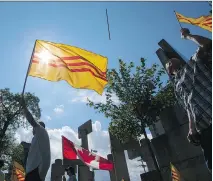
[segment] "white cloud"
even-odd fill
[[[54,107],[54,111],[56,114],[60,114],[64,112],[64,105],[59,105],[58,107],[57,105],[55,109]]]
[[[78,135],[77,130],[74,130],[67,126],[65,126],[60,129],[48,129],[47,128],[50,139],[51,153],[51,163],[53,163],[55,159],[62,159],[62,149],[61,136],[63,135],[74,142],[75,143],[80,145],[80,140],[78,139]],[[106,155],[110,153],[110,148],[109,135],[107,130],[102,130],[100,121],[95,121],[92,126],[93,128],[93,132],[88,136],[89,148],[95,150],[97,150],[98,154],[106,158],[108,156]],[[130,177],[132,181],[136,181],[140,180],[140,173],[142,173],[142,168],[137,166],[141,163],[137,161],[137,159],[133,160],[129,160],[126,155]],[[32,127],[28,130],[24,129],[25,128],[21,128],[17,130],[16,135],[17,140],[20,144],[21,141],[31,142],[32,136]],[[109,173],[106,171],[95,171],[95,179],[99,181],[110,181]],[[49,169],[46,179],[46,181],[50,181],[50,171]]]
[[[49,116],[47,116],[44,118],[48,121],[52,120],[53,119]]]
[[[87,103],[88,101],[88,99],[94,102],[95,103],[106,103],[106,92],[102,92],[104,93],[101,95],[100,95],[93,91],[85,90],[74,90],[76,91],[72,91],[69,93],[71,96],[71,100],[70,98],[69,102],[74,103],[79,102],[83,103]],[[118,102],[119,104],[119,100],[118,98],[115,94],[112,94],[112,98],[113,102],[117,104]]]
[[[143,172],[143,170],[141,166],[140,167],[141,163],[142,162],[137,161],[140,159],[138,158],[132,160],[128,159],[127,153],[125,150],[125,154],[127,163],[128,170],[130,175],[130,180],[133,181],[137,181],[141,180],[140,178],[140,174],[144,173]]]

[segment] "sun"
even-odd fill
[[[41,52],[37,54],[38,57],[42,63],[47,64],[48,64],[48,63],[52,56],[51,53],[50,54],[48,50],[42,50]]]

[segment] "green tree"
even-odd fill
[[[22,126],[26,127],[26,125],[24,119],[24,115],[22,110],[20,106],[21,94],[16,93],[16,94],[13,93],[7,88],[3,89],[0,89],[0,155],[3,156],[1,155],[11,156],[12,152],[11,152],[14,141],[14,136],[15,132],[18,128]],[[25,93],[24,98],[25,96],[25,101],[28,108],[29,109],[36,120],[40,118],[41,114],[41,111],[38,104],[39,104],[39,98],[37,97],[33,94],[29,93]]]
[[[133,62],[128,63],[130,64],[125,63],[121,60],[119,60],[119,72],[114,69],[108,71],[108,84],[106,88],[106,103],[94,103],[90,99],[88,105],[92,107],[98,111],[104,113],[106,117],[111,119],[109,130],[115,136],[122,142],[127,142],[131,139],[137,139],[140,135],[145,133],[145,127],[152,125],[159,120],[160,113],[166,108],[172,106],[175,102],[175,98],[173,88],[169,83],[163,90],[163,83],[160,78],[165,74],[164,68],[159,68],[158,64],[153,64],[151,68],[147,68],[145,64],[145,59],[142,58],[140,65],[133,69],[135,67]],[[118,102],[113,101],[114,96],[118,97]]]
[[[145,59],[141,57],[140,65],[135,67],[133,61],[128,64],[121,60],[119,60],[119,71],[114,70],[116,69],[108,70],[107,74],[108,78],[108,84],[106,87],[106,103],[95,103],[89,100],[88,105],[92,107],[99,112],[104,113],[106,117],[111,119],[109,130],[114,136],[124,143],[132,139],[138,139],[143,133],[148,143],[149,142],[146,133],[145,128],[153,124],[158,121],[161,113],[165,108],[172,106],[175,102],[175,98],[173,88],[169,83],[162,91],[163,83],[160,78],[165,74],[164,68],[159,68],[158,64],[153,64],[150,68],[146,68]],[[112,99],[116,96],[120,100],[116,102]],[[150,146],[150,142],[148,145]]]
[[[11,156],[11,161],[15,161],[22,165],[23,167],[24,165],[24,149],[22,145],[20,144],[18,145],[16,145],[13,150]]]

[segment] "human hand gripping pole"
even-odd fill
[[[181,28],[180,33],[181,31],[181,38],[182,38],[186,39],[190,34],[190,33],[189,29],[185,28]]]
[[[26,118],[31,125],[31,126],[36,127],[38,125],[37,120],[36,122],[32,115],[27,108],[24,98],[23,94],[21,97],[20,106],[20,108],[22,108],[24,112]]]
[[[189,29],[185,28],[183,28],[177,16],[176,11],[174,11],[174,13],[176,17],[177,22],[178,21],[181,31],[180,29],[181,33],[181,38],[185,39],[187,36],[187,35],[191,34],[190,33]]]

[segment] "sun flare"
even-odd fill
[[[49,52],[48,50],[44,50],[37,54],[38,57],[42,63],[48,64],[48,63],[52,56]]]

